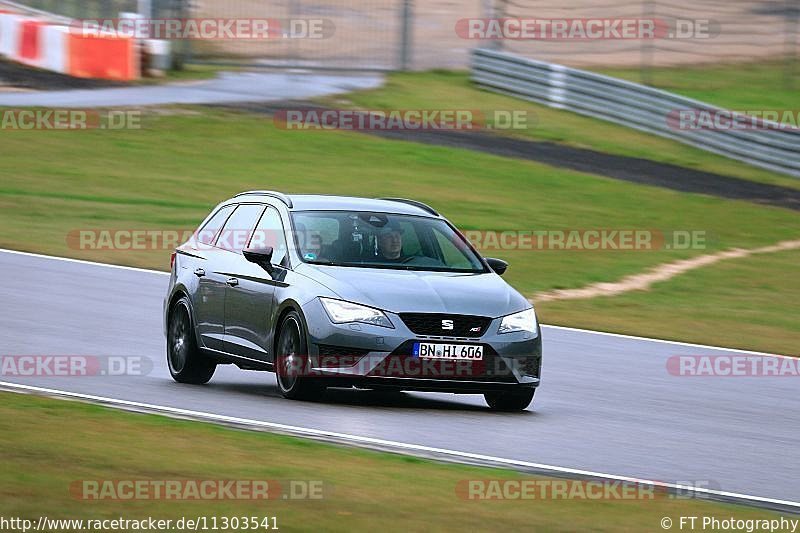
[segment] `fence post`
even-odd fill
[[[151,0],[138,0],[137,2],[138,14],[147,20],[151,20],[153,17],[152,7]]]
[[[644,85],[653,86],[652,74],[654,45],[646,39],[641,39],[640,76],[640,82]],[[655,20],[655,11],[654,0],[642,0],[642,18],[645,20]]]
[[[484,13],[484,17],[488,19],[501,19],[505,16],[506,12],[505,0],[484,0],[483,3]],[[493,50],[502,50],[503,46],[503,39],[495,39],[489,41],[484,47]]]
[[[785,43],[784,74],[785,79],[784,81],[786,88],[791,89],[794,87],[796,73],[797,53],[798,19],[800,16],[800,6],[796,0],[785,0],[785,34],[784,39]]]
[[[412,54],[413,40],[412,36],[413,16],[413,0],[402,0],[401,27],[400,66],[402,71],[406,71],[410,69],[412,58]]]
[[[192,16],[191,9],[191,0],[141,0],[139,1],[156,2],[150,6],[153,18],[170,18],[187,19]],[[192,57],[192,43],[191,39],[180,39],[170,41],[170,46],[172,57],[172,69],[180,71],[184,70],[186,63],[191,61]]]

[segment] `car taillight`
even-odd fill
[[[171,255],[170,261],[170,265],[171,271],[174,267],[174,265],[176,257],[176,252],[172,252]]]

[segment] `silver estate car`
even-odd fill
[[[452,224],[429,206],[413,200],[390,198],[374,199],[319,195],[290,195],[269,191],[253,191],[240,194],[217,205],[189,240],[174,251],[169,286],[163,306],[169,370],[176,382],[206,384],[219,364],[234,364],[243,369],[275,371],[279,390],[286,398],[312,400],[322,397],[326,387],[343,387],[483,394],[489,407],[499,410],[523,410],[532,402],[541,373],[541,331],[533,306],[501,278],[508,265],[499,259],[483,258]]]

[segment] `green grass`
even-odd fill
[[[674,141],[607,122],[482,90],[473,85],[465,72],[432,71],[432,72],[391,74],[384,88],[355,92],[342,97],[326,97],[322,102],[333,107],[355,107],[367,109],[463,109],[490,112],[496,110],[526,110],[532,118],[527,129],[496,131],[535,140],[548,141],[619,155],[642,158],[745,179],[800,189],[800,180],[754,167]],[[796,105],[788,109],[800,108]]]
[[[140,519],[148,517],[177,520],[182,517],[276,517],[280,531],[357,531],[364,530],[401,531],[512,531],[535,530],[560,531],[658,531],[661,518],[685,516],[733,516],[739,519],[766,519],[778,516],[772,512],[736,506],[662,496],[647,500],[590,500],[586,499],[471,501],[458,496],[455,488],[464,480],[533,479],[510,471],[438,463],[416,458],[336,446],[284,436],[235,430],[203,423],[180,421],[158,416],[126,413],[88,404],[2,392],[0,401],[0,448],[4,466],[0,471],[0,516],[25,518],[36,522],[39,517],[86,519]],[[225,500],[221,501],[131,500],[86,501],[70,492],[71,484],[84,480],[103,481],[146,480],[278,480],[284,488],[294,479],[322,483],[322,498],[305,500]]]
[[[796,77],[792,79],[788,77],[786,63],[778,61],[766,61],[757,63],[705,65],[659,68],[650,69],[649,74],[652,78],[651,85],[672,92],[729,109],[744,111],[763,110],[793,110],[796,117],[800,107],[800,78]],[[641,71],[637,69],[603,69],[601,73],[641,83]]]
[[[796,213],[786,210],[649,187],[468,151],[383,140],[361,134],[326,131],[288,131],[275,128],[270,119],[236,113],[187,108],[174,110],[172,115],[145,116],[143,131],[13,132],[0,138],[2,152],[13,156],[0,159],[0,247],[167,270],[170,251],[82,250],[67,246],[69,232],[82,229],[193,229],[215,203],[245,189],[272,188],[289,192],[320,192],[368,196],[405,196],[429,202],[465,230],[647,229],[705,231],[709,249],[682,251],[500,251],[491,253],[512,263],[505,279],[527,295],[554,288],[573,288],[597,281],[612,281],[665,262],[734,247],[749,248],[800,237],[800,222]],[[748,324],[733,324],[713,308],[722,287],[730,287],[740,300],[741,312],[771,316],[760,300],[749,301],[749,286],[733,285],[722,274],[699,292],[708,304],[702,318],[719,339],[737,339]],[[683,319],[670,304],[655,306],[645,320],[642,316],[625,325],[640,334],[651,334],[653,322],[667,324]],[[783,351],[796,353],[794,330],[782,329],[768,344],[779,343]],[[544,323],[566,321],[563,311],[545,307],[541,316]],[[789,302],[781,302],[776,310],[790,316],[795,310]],[[671,337],[686,338],[694,333],[674,327]],[[791,277],[793,269],[774,274]]]
[[[539,305],[539,312],[557,324],[654,337],[796,355],[800,355],[800,321],[791,309],[800,299],[800,277],[791,274],[800,263],[800,251],[793,250],[721,262],[655,285],[648,291],[636,291],[619,296],[545,303]],[[668,318],[663,314],[663,309],[671,309]]]

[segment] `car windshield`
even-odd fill
[[[461,235],[443,220],[425,217],[370,212],[321,211],[304,211],[292,213],[297,246],[304,262],[327,265],[412,270],[475,273],[486,271],[483,263]]]

